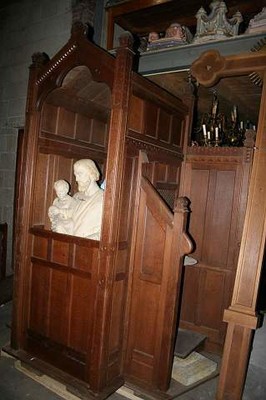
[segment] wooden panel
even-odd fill
[[[91,140],[92,144],[95,144],[100,146],[105,147],[107,142],[107,128],[106,123],[103,122],[99,120],[93,119],[92,128],[92,133]]]
[[[45,103],[42,110],[41,127],[41,131],[52,133],[55,133],[56,131],[58,115],[58,108],[52,105]]]
[[[76,276],[71,276],[71,286],[68,295],[70,298],[70,313],[68,323],[68,346],[73,349],[84,353],[88,351],[88,347],[91,341],[91,332],[93,317],[93,303],[92,299],[94,299],[95,289],[92,288],[91,281],[87,278]]]
[[[48,256],[48,242],[46,238],[36,236],[34,237],[33,252],[33,256],[37,258],[45,259],[46,260]]]
[[[124,305],[124,287],[125,283],[123,279],[119,281],[115,281],[113,291],[114,289],[114,294],[112,300],[111,322],[110,327],[109,345],[109,349],[110,353],[112,353],[120,348],[121,342],[121,335],[123,327],[120,323],[124,321],[121,319],[121,315],[123,315]]]
[[[157,125],[158,111],[158,107],[156,104],[146,101],[144,104],[144,134],[153,137],[157,137]]]
[[[230,236],[233,203],[233,199],[235,180],[235,171],[222,171],[219,170],[211,172],[211,179],[209,191],[209,197],[208,201],[212,203],[208,206],[208,212],[206,215],[206,223],[204,237],[205,244],[203,248],[202,258],[211,264],[214,264],[220,267],[224,267],[227,265],[228,249],[230,244],[229,240]]]
[[[131,234],[131,230],[132,224],[131,226],[132,212],[132,206],[134,199],[135,192],[134,191],[134,182],[133,178],[134,170],[134,160],[127,156],[125,169],[124,182],[122,196],[122,208],[123,212],[121,216],[121,223],[119,231],[119,241],[125,241],[129,240]]]
[[[128,124],[128,128],[134,131],[141,133],[142,131],[143,108],[144,101],[136,96],[132,95],[130,101],[130,107]]]
[[[78,140],[83,141],[88,143],[92,142],[91,141],[92,119],[86,116],[81,114],[77,114],[76,119],[76,127],[75,138]]]
[[[55,181],[59,179],[64,179],[71,184],[73,181],[73,162],[71,159],[63,157],[56,157],[56,169],[54,173],[55,177]],[[71,191],[73,194],[74,189],[72,184]],[[56,194],[55,191],[53,191],[53,195],[55,198]]]
[[[174,145],[178,146],[182,146],[183,140],[183,122],[180,118],[180,117],[173,116],[172,118],[171,133],[171,143]]]
[[[52,269],[51,274],[50,291],[49,314],[49,337],[54,341],[63,345],[67,345],[68,332],[68,309],[69,291],[68,278],[67,273],[57,270]]]
[[[74,138],[75,134],[75,125],[76,115],[75,113],[60,107],[59,109],[59,113],[57,129],[57,134],[60,135],[72,138]]]
[[[206,212],[208,191],[210,175],[210,171],[207,169],[196,169],[192,171],[191,182],[191,193],[190,191],[191,209],[192,213],[191,214],[189,230],[196,244],[196,248],[194,254],[196,259],[202,259],[202,249],[205,238],[204,239],[204,235]]]
[[[161,108],[159,113],[158,130],[158,139],[168,143],[170,142],[170,129],[171,119],[171,115],[162,109]]]
[[[88,248],[84,246],[79,246],[75,245],[73,255],[73,268],[88,272],[91,272],[92,268],[92,267],[95,263],[97,259],[98,251],[98,249],[90,249],[88,252]]]
[[[184,320],[195,325],[197,318],[198,299],[199,295],[199,281],[200,269],[195,266],[186,266],[185,269],[182,296],[181,319],[181,321]]]
[[[34,253],[35,257],[33,267],[31,287],[32,297],[30,309],[30,323],[29,328],[32,336],[36,338],[36,334],[40,334],[48,340],[70,348],[80,353],[86,353],[90,345],[92,330],[92,315],[94,307],[95,289],[91,283],[92,271],[92,266],[97,264],[97,259],[98,249],[93,247],[77,246],[77,244],[72,244],[71,241],[81,240],[69,237],[69,241],[60,240],[52,240],[52,234],[39,229],[38,233],[45,236],[35,236],[34,243]],[[75,249],[73,260],[75,268],[69,267],[72,261],[73,245]],[[34,343],[35,350],[42,351],[41,347],[37,350],[37,343]],[[45,260],[39,262],[36,257],[40,257]],[[50,252],[45,259],[45,254],[50,248]],[[83,244],[88,241],[86,239],[82,239]],[[52,245],[48,244],[52,241]]]
[[[199,285],[200,289],[199,294],[199,300],[197,316],[197,324],[219,331],[222,319],[224,307],[224,298],[226,294],[225,276],[225,272],[218,272],[213,270],[207,269],[202,269],[200,272],[200,281]]]
[[[137,218],[135,227],[136,233],[134,250],[132,283],[129,294],[128,335],[125,371],[127,377],[142,386],[157,388],[164,390],[168,387],[170,379],[172,363],[172,340],[175,328],[173,322],[177,316],[175,311],[178,294],[179,280],[181,271],[176,264],[177,255],[171,255],[172,248],[176,252],[178,245],[172,241],[177,239],[173,233],[174,217],[155,190],[147,180],[142,179],[141,184]],[[183,251],[190,252],[191,248]]]
[[[213,152],[212,158],[205,157],[206,149],[199,150],[197,155],[186,167],[186,176],[187,194],[191,201],[191,214],[189,230],[196,244],[196,248],[193,255],[198,261],[197,265],[185,269],[184,286],[183,291],[184,295],[181,312],[182,326],[198,331],[209,336],[205,347],[213,351],[221,352],[225,333],[225,325],[222,320],[223,312],[230,302],[235,274],[236,263],[239,251],[239,243],[242,232],[243,222],[243,213],[245,209],[248,178],[248,165],[242,162],[241,152],[245,153],[245,149],[232,150],[232,154],[239,152],[238,157],[228,157],[231,149],[221,149]],[[223,151],[227,157],[222,158]]]
[[[138,244],[136,249],[137,253],[136,259],[139,265],[139,278],[146,281],[161,284],[162,275],[163,259],[164,255],[163,251],[165,246],[165,232],[163,228],[158,224],[158,222],[150,211],[151,210],[147,209],[143,219],[144,225],[143,227],[139,226],[140,231],[139,236],[140,241],[136,243]],[[152,237],[149,232],[156,232],[156,237]],[[145,241],[142,239],[145,238]]]
[[[61,241],[53,240],[52,242],[51,261],[55,263],[61,264],[66,266],[69,264],[70,250],[70,245],[69,243],[65,243]]]
[[[177,183],[179,182],[180,168],[176,166],[174,166],[168,165],[167,172],[167,182],[172,183]]]
[[[37,165],[37,169],[36,173],[38,177],[35,182],[34,195],[35,197],[33,205],[33,224],[38,225],[43,225],[46,218],[46,209],[47,211],[46,202],[48,202],[51,204],[52,198],[51,193],[52,191],[50,187],[53,181],[49,179],[51,172],[50,165],[53,165],[53,157],[49,156],[45,154],[40,154],[38,158]]]
[[[50,284],[50,272],[48,268],[39,264],[35,263],[32,266],[31,291],[30,307],[29,328],[34,331],[43,335],[48,335],[48,320]]]
[[[166,164],[156,163],[155,166],[154,174],[154,178],[153,178],[156,183],[159,182],[166,182],[167,167]]]
[[[140,379],[144,379],[148,381],[152,380],[153,369],[155,360],[154,358],[155,354],[156,338],[146,333],[153,333],[157,332],[158,327],[157,322],[159,306],[159,302],[154,300],[160,298],[160,285],[155,284],[143,281],[139,281],[138,287],[135,287],[133,292],[136,297],[131,313],[132,323],[134,323],[134,327],[132,327],[132,333],[129,344],[129,350],[131,354],[130,370],[130,374]],[[146,301],[148,297],[150,300]]]

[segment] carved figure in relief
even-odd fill
[[[74,173],[78,187],[78,192],[73,195],[74,199],[78,201],[77,206],[74,211],[73,216],[73,235],[96,240],[100,240],[103,205],[103,190],[98,186],[97,181],[99,180],[100,176],[99,172],[93,160],[87,159],[80,159],[74,165]]]
[[[48,213],[51,223],[51,227],[52,231],[59,233],[69,234],[73,234],[73,220],[72,218],[77,202],[74,198],[69,195],[70,186],[68,182],[64,180],[59,180],[54,183],[54,187],[57,197],[53,200],[53,205],[49,207]]]

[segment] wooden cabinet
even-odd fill
[[[223,321],[223,311],[230,305],[235,277],[244,220],[252,159],[253,149],[249,148],[218,147],[214,148],[200,147],[189,147],[184,168],[184,192],[191,202],[191,212],[189,224],[189,231],[195,242],[195,250],[192,255],[198,260],[198,264],[185,267],[180,326],[203,333],[208,337],[206,345],[207,349],[221,353],[223,348],[226,329],[226,325]]]

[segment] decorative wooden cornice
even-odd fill
[[[126,137],[126,142],[127,144],[135,146],[138,150],[142,150],[148,153],[155,153],[159,158],[162,154],[167,155],[173,159],[174,157],[177,161],[183,158],[183,155],[180,149],[172,150],[162,146],[156,145],[144,140],[137,139],[133,137],[129,136]]]
[[[253,148],[241,147],[211,147],[191,146],[193,147],[188,147],[187,152],[187,160],[190,162],[197,161],[195,162],[226,163],[230,163],[239,164],[243,162],[248,163],[252,161],[253,152]]]
[[[51,65],[39,78],[36,82],[37,86],[38,85],[50,75],[66,58],[76,49],[77,46],[78,45],[74,44],[70,47],[62,54],[57,58],[53,59],[53,63]]]

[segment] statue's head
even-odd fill
[[[79,188],[79,190],[84,190],[85,186],[86,187],[93,181],[95,182],[99,180],[100,176],[100,174],[98,170],[94,161],[90,159],[81,159],[74,163],[74,172]]]
[[[58,197],[61,198],[68,194],[70,187],[69,183],[67,181],[63,180],[59,180],[54,183],[54,188]]]

